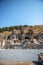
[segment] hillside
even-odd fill
[[[7,35],[5,34],[11,34],[11,32],[15,29],[17,33],[21,31],[22,27],[23,27],[24,33],[27,33],[30,28],[32,28],[35,34],[36,33],[43,31],[43,25],[37,25],[33,26],[23,25],[25,26],[19,25],[21,26],[14,26],[8,27],[0,28],[0,35],[3,34]]]

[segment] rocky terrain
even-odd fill
[[[15,29],[13,28],[15,27],[8,27],[7,29],[5,28],[0,29],[4,31],[3,32],[0,33],[0,48],[2,49],[6,48],[4,49],[9,49],[7,48],[12,49],[19,48],[24,49],[28,49],[26,48],[33,49],[42,49],[43,47],[43,25],[38,25],[40,26],[21,26],[20,29],[17,29],[16,30],[17,26]],[[6,30],[10,29],[11,28],[13,29],[12,31],[7,31],[6,33],[5,29]],[[17,43],[18,43],[18,44],[17,45]],[[12,46],[12,44],[13,44],[13,45]],[[18,27],[19,28],[19,26]]]

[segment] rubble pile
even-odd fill
[[[25,34],[22,26],[21,33],[16,33],[16,30],[12,31],[12,33],[8,35],[4,35],[0,36],[0,49],[16,49],[14,48],[19,49],[17,48],[26,49],[42,49],[43,47],[43,31],[42,31],[38,33],[34,33],[32,29],[32,28],[28,30],[27,34],[26,32]]]

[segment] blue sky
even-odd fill
[[[0,0],[0,27],[12,26],[19,25],[43,25],[43,0]]]

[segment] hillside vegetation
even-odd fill
[[[13,26],[0,28],[0,35],[1,33],[6,34],[10,34],[12,30],[13,31],[15,29],[18,31],[16,32],[20,32],[21,28],[23,27],[25,33],[28,32],[29,28],[32,28],[34,32],[39,32],[43,31],[43,25],[37,25],[33,26],[23,25],[24,26],[21,25],[19,26]]]

